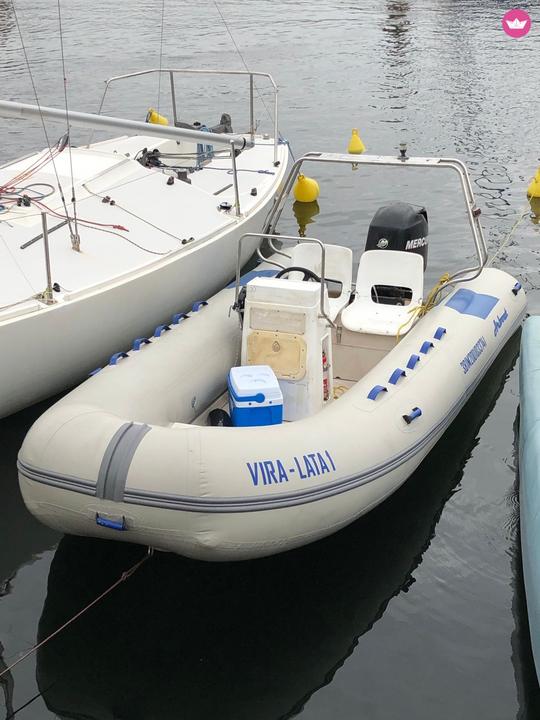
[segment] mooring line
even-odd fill
[[[491,266],[493,262],[499,254],[508,244],[512,238],[515,232],[523,220],[530,215],[531,205],[531,200],[528,199],[527,203],[520,212],[512,227],[501,244],[493,254],[486,262],[486,267]]]
[[[117,580],[90,603],[79,611],[48,636],[31,648],[7,668],[0,673],[0,678],[7,674],[20,663],[38,650],[61,632],[111,592],[118,586],[133,575],[148,559],[152,557],[154,552],[153,548],[148,547],[146,555],[129,569],[123,572]]]

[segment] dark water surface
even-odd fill
[[[515,336],[443,440],[401,490],[378,509],[334,537],[281,557],[234,565],[207,565],[159,554],[101,604],[15,670],[0,688],[0,718],[17,711],[20,718],[189,719],[273,720],[301,713],[307,719],[540,719],[539,692],[530,653],[518,547],[513,427],[518,407],[517,353],[520,339]],[[249,1],[219,4],[250,68],[271,71],[280,86],[281,128],[296,154],[312,150],[344,151],[353,125],[359,128],[370,153],[394,153],[399,142],[407,141],[412,154],[457,156],[468,162],[491,254],[496,251],[525,207],[525,188],[538,163],[538,71],[540,12],[534,3],[521,3],[533,16],[533,31],[522,42],[509,39],[499,27],[509,3],[439,0],[313,3]],[[143,552],[142,548],[59,536],[36,523],[24,509],[16,483],[15,456],[28,427],[47,403],[0,422],[0,669],[51,632],[114,581]],[[398,197],[427,206],[430,215],[430,282],[472,253],[456,181],[438,173],[369,175],[333,170],[317,173],[321,185],[320,212],[308,232],[361,251],[370,217],[379,205]],[[71,105],[80,110],[96,111],[105,77],[159,64],[161,2],[89,3],[63,0],[63,23]],[[213,3],[165,2],[164,65],[243,68]],[[55,0],[18,0],[16,5],[42,103],[60,106],[63,100]],[[183,118],[216,122],[222,110],[230,112],[239,130],[246,118],[237,101],[246,99],[245,86],[207,83],[178,85]],[[530,313],[540,311],[538,226],[527,216],[494,262],[517,275],[528,291]],[[33,102],[10,2],[0,0],[0,79],[3,97]],[[155,84],[140,80],[118,88],[108,100],[104,111],[142,119],[149,105],[158,105]],[[2,120],[0,135],[6,160],[44,145],[40,126]],[[268,125],[265,109],[258,99],[257,116]],[[291,212],[282,229],[296,229]],[[165,92],[160,107],[168,112]]]

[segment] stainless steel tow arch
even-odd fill
[[[276,227],[284,208],[286,200],[291,192],[297,177],[304,163],[323,163],[346,164],[357,167],[361,165],[372,166],[431,168],[451,169],[458,173],[465,202],[467,215],[471,229],[478,263],[472,267],[461,269],[452,274],[447,282],[440,286],[440,290],[459,281],[471,280],[478,276],[487,262],[487,249],[481,225],[479,219],[480,212],[477,207],[469,175],[466,167],[463,162],[457,159],[399,156],[361,155],[315,152],[311,152],[298,159],[291,168],[269,216],[263,234],[275,235]]]

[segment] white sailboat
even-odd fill
[[[287,168],[288,145],[279,140],[276,85],[269,74],[244,71],[205,71],[157,68],[109,79],[106,84],[137,75],[164,73],[170,78],[174,117],[170,126],[156,113],[153,124],[49,108],[0,101],[0,116],[40,119],[81,127],[128,133],[121,136],[75,148],[70,146],[68,136],[45,150],[7,164],[0,169],[0,418],[73,385],[139,333],[151,335],[155,327],[219,290],[235,273],[237,240],[245,233],[261,229]],[[250,127],[246,133],[233,133],[228,115],[213,129],[178,121],[174,88],[176,74],[204,74],[232,76],[245,75],[250,84]],[[268,79],[274,92],[273,135],[256,132],[254,117],[254,78]],[[257,249],[257,239],[245,247],[244,262]]]

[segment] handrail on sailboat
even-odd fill
[[[250,123],[249,131],[251,142],[254,142],[255,135],[254,94],[255,87],[254,80],[257,77],[266,79],[271,84],[273,95],[273,119],[274,163],[278,158],[279,129],[278,124],[278,88],[271,74],[257,71],[241,70],[222,70],[179,68],[151,68],[143,70],[112,77],[105,81],[105,88],[97,114],[101,113],[109,86],[114,82],[140,76],[157,73],[164,73],[169,75],[171,93],[174,125],[178,122],[178,114],[176,100],[176,90],[174,80],[174,76],[178,74],[187,75],[243,76],[249,76],[249,101]]]

